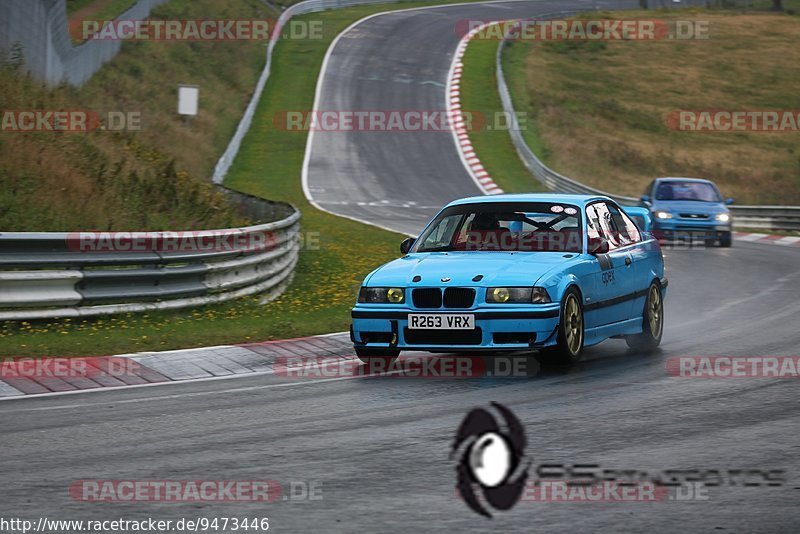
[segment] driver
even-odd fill
[[[513,246],[510,239],[511,233],[508,228],[501,226],[500,221],[502,218],[500,214],[488,213],[477,213],[470,224],[468,235],[468,243],[482,250],[512,250]]]

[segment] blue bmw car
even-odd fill
[[[624,337],[632,349],[651,350],[660,344],[664,320],[663,301],[667,284],[660,244],[611,199],[599,196],[539,194],[520,194],[460,199],[445,206],[416,239],[408,238],[400,246],[403,256],[371,272],[363,282],[352,314],[351,336],[357,355],[366,363],[375,358],[396,358],[401,350],[421,350],[435,352],[466,351],[515,351],[535,349],[566,362],[578,362],[584,348],[612,337]]]
[[[733,198],[724,200],[717,186],[708,180],[689,178],[659,178],[650,183],[641,199],[642,205],[651,210],[654,226],[654,234],[662,240],[685,240],[702,239],[709,247],[718,242],[721,247],[730,247],[732,243],[732,218],[727,205],[733,203]]]

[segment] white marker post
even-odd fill
[[[198,114],[199,102],[199,87],[192,85],[179,85],[178,92],[178,114],[182,116],[185,124],[190,122],[191,118]]]

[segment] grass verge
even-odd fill
[[[141,119],[141,130],[70,133],[42,132],[0,134],[0,227],[5,231],[148,230],[218,228],[238,225],[243,222],[208,181],[216,161],[236,128],[263,67],[265,43],[252,41],[221,42],[125,42],[120,53],[81,88],[62,86],[48,88],[24,75],[24,49],[17,61],[0,66],[0,110],[86,110],[102,116],[109,112],[136,113]],[[153,10],[153,18],[189,20],[201,13],[208,17],[241,19],[265,17],[272,13],[257,0],[174,0]],[[200,85],[200,114],[187,126],[176,113],[177,86],[183,82]]]
[[[539,157],[555,170],[585,183],[618,194],[638,196],[654,176],[693,176],[716,180],[725,194],[744,204],[800,204],[800,138],[798,133],[694,133],[669,130],[665,118],[673,110],[729,109],[734,110],[800,110],[800,71],[788,66],[800,63],[800,18],[789,14],[692,10],[676,12],[658,12],[657,18],[708,21],[709,40],[678,41],[574,42],[516,42],[504,53],[504,67],[517,111],[530,117],[524,136]],[[608,18],[653,18],[653,12],[607,13]],[[492,153],[477,151],[485,166],[491,163]]]
[[[544,190],[540,183],[533,177],[524,165],[517,154],[508,132],[504,127],[507,123],[502,116],[502,103],[497,89],[496,64],[497,41],[476,39],[471,41],[462,60],[464,67],[460,84],[462,109],[481,115],[486,118],[486,127],[468,132],[470,140],[484,167],[496,183],[506,192],[523,192]],[[520,128],[527,128],[526,120],[520,122]]]
[[[138,0],[67,0],[67,13],[70,20],[112,20],[135,4]]]

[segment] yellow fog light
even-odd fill
[[[391,303],[402,303],[404,299],[404,293],[402,289],[398,288],[389,288],[387,291],[387,301]]]
[[[510,297],[510,294],[507,288],[493,288],[491,291],[491,300],[495,302],[503,303],[508,301]]]

